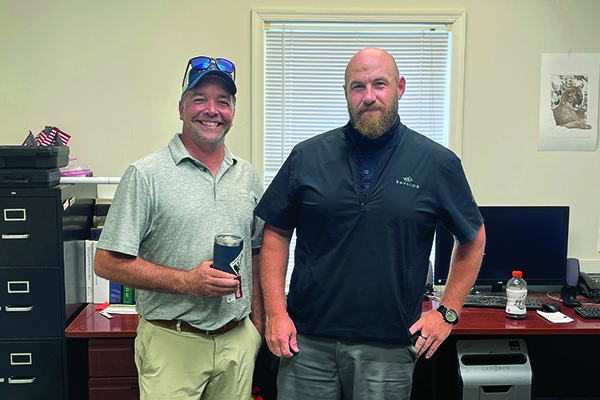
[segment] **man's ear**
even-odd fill
[[[399,79],[398,86],[398,99],[399,101],[402,97],[405,91],[406,87],[406,82],[404,77],[402,75]]]
[[[179,110],[180,120],[183,120],[183,112],[184,106],[182,101],[179,101]]]

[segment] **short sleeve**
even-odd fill
[[[138,255],[140,245],[150,229],[150,210],[152,198],[147,181],[132,164],[125,172],[117,189],[98,243],[98,248],[122,253],[134,256]]]
[[[298,202],[295,198],[296,189],[294,179],[296,166],[300,159],[298,152],[295,148],[288,157],[267,189],[255,210],[255,214],[267,223],[279,229],[288,230],[294,229],[297,225]]]
[[[463,167],[458,157],[454,157],[441,165],[439,176],[441,180],[440,185],[440,218],[444,224],[453,234],[458,240],[460,244],[470,243],[475,238],[483,222],[483,220],[472,192],[467,180]]]

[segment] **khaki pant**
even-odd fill
[[[256,356],[262,343],[262,339],[250,319],[246,318],[239,326],[223,335],[209,335],[176,331],[154,325],[140,318],[135,345],[135,360],[138,370],[141,400],[192,400],[250,399],[253,373]]]

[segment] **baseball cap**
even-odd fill
[[[231,94],[235,95],[237,91],[237,88],[235,84],[235,65],[229,60],[222,58],[215,58],[204,56],[200,56],[189,59],[182,86],[182,91],[193,89],[204,77],[211,76],[215,76],[224,80]]]

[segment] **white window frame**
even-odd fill
[[[462,11],[416,12],[389,11],[381,12],[358,11],[353,12],[317,11],[290,11],[252,10],[252,34],[251,67],[252,74],[251,91],[252,106],[251,115],[251,128],[252,162],[264,178],[264,82],[265,72],[264,68],[265,58],[265,24],[285,22],[300,23],[388,23],[445,24],[452,30],[451,53],[450,66],[448,130],[449,139],[449,146],[460,158],[462,149],[463,114],[466,26],[466,13]]]

